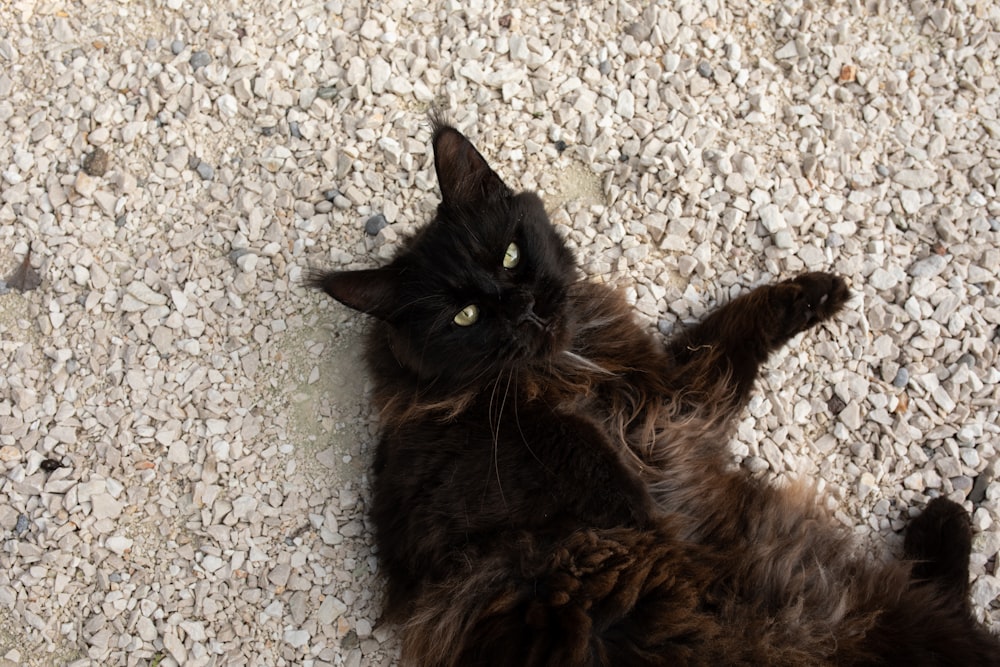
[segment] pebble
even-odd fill
[[[227,94],[219,95],[217,102],[218,109],[223,116],[230,117],[235,116],[238,112],[239,107],[236,99],[233,95]]]
[[[893,175],[893,180],[906,188],[913,190],[919,190],[928,188],[934,185],[937,181],[937,174],[931,170],[904,169],[897,172]]]
[[[213,180],[215,172],[212,166],[202,161],[199,161],[195,169],[199,175],[203,180]]]
[[[92,198],[99,186],[98,182],[89,174],[82,170],[78,172],[74,181],[74,190],[80,195],[87,198]]]
[[[109,161],[107,152],[98,147],[93,150],[85,156],[82,165],[83,170],[88,176],[99,177],[104,176],[108,168]]]
[[[385,217],[381,214],[377,214],[370,217],[366,220],[364,228],[366,234],[373,237],[378,235],[380,231],[387,227],[388,223]]]
[[[105,546],[115,554],[122,555],[133,546],[134,542],[132,539],[121,536],[110,536],[105,542]]]
[[[947,258],[941,255],[931,255],[923,259],[918,260],[911,265],[907,271],[909,275],[915,278],[929,278],[934,277],[942,273],[947,266],[948,262]]]
[[[205,51],[200,50],[192,52],[189,63],[193,69],[197,69],[205,67],[211,63],[212,59],[210,55]]]
[[[907,189],[900,192],[900,201],[905,212],[912,215],[918,212],[922,206],[920,193],[913,190]]]

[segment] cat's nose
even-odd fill
[[[540,329],[545,330],[548,326],[550,322],[550,318],[541,318],[535,313],[533,309],[530,309],[521,315],[517,325],[529,323],[534,325]]]
[[[523,302],[520,314],[517,320],[517,325],[528,323],[533,324],[541,329],[545,329],[549,323],[549,318],[540,317],[535,311],[535,301],[533,296],[526,293],[523,297]]]

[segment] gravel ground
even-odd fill
[[[391,254],[402,236],[426,218],[437,202],[425,112],[432,103],[444,107],[511,184],[540,190],[589,275],[623,285],[650,326],[666,332],[753,285],[811,268],[846,275],[858,295],[840,321],[803,339],[771,362],[734,441],[734,455],[755,474],[814,477],[863,543],[899,548],[901,526],[930,497],[946,493],[974,511],[973,595],[976,613],[1000,625],[1000,500],[997,349],[1000,320],[1000,6],[992,0],[815,2],[795,0],[678,0],[643,9],[640,2],[529,2],[517,9],[487,0],[430,3],[269,0],[234,2],[12,0],[0,12],[0,270],[0,472],[0,665],[390,665],[397,651],[393,629],[377,624],[380,592],[365,511],[374,428],[357,351],[364,320],[299,285],[306,266],[368,267]]]

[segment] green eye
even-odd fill
[[[477,321],[479,314],[479,310],[477,306],[473,304],[470,304],[456,314],[453,320],[457,325],[465,327],[471,325]]]
[[[518,246],[512,242],[507,248],[503,260],[503,266],[508,269],[515,268],[519,262],[520,254]]]

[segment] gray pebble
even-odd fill
[[[337,92],[336,88],[332,86],[322,86],[317,91],[316,96],[321,99],[330,99],[336,96]]]
[[[212,57],[204,50],[193,51],[189,62],[193,69],[198,69],[207,66],[212,61]]]
[[[295,121],[289,121],[289,134],[293,137],[299,139],[303,138],[300,131],[299,123]]]
[[[388,222],[382,214],[377,214],[372,216],[366,221],[364,229],[366,234],[370,236],[377,236],[380,231],[388,225]]]
[[[907,386],[909,379],[909,375],[908,370],[904,367],[900,367],[895,376],[892,383],[895,387],[902,388]]]
[[[170,45],[171,51],[174,55],[178,55],[184,50],[185,46],[183,41],[179,40],[173,40]]]
[[[153,51],[159,48],[159,41],[154,38],[147,38],[145,45],[146,50]]]
[[[27,516],[23,514],[19,514],[17,517],[16,522],[14,529],[14,533],[19,536],[25,532],[26,532],[29,526],[29,520]]]
[[[212,166],[207,163],[203,161],[199,161],[199,162],[195,169],[199,175],[203,180],[211,180],[214,176],[214,170]]]
[[[697,72],[703,77],[707,79],[712,78],[713,74],[713,70],[708,62],[703,61],[698,64],[697,68]]]

